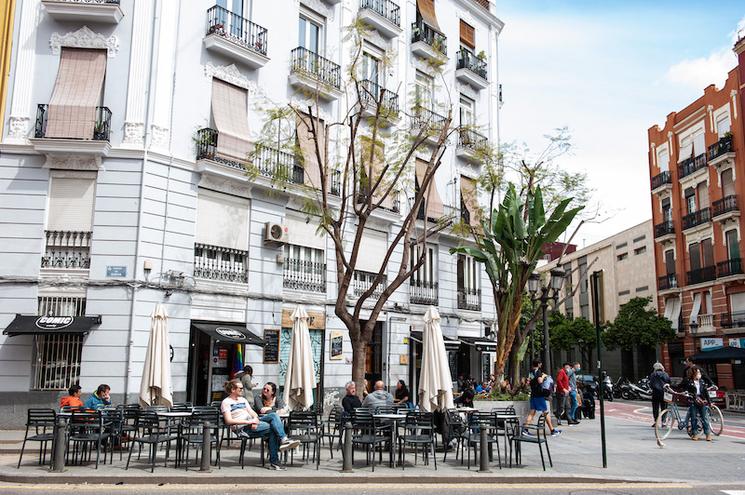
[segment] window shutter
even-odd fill
[[[433,177],[429,184],[425,199],[426,207],[426,214],[429,219],[439,220],[444,214],[444,208],[442,200],[437,189],[435,177]],[[418,184],[422,184],[427,172],[428,163],[426,161],[416,158],[415,173]]]
[[[741,312],[745,311],[745,291],[740,293],[729,294],[730,300],[730,310],[733,312]]]
[[[442,32],[437,21],[436,15],[435,11],[434,0],[416,0],[417,10],[423,21],[428,25],[436,30]]]
[[[705,135],[703,130],[699,131],[693,138],[693,153],[695,157],[702,154],[706,152],[705,141]]]
[[[199,243],[244,251],[248,251],[248,220],[249,200],[200,188],[198,196],[197,225],[197,234],[196,239]]]
[[[290,218],[286,218],[285,223],[288,228],[288,234],[289,244],[300,246],[311,247],[316,249],[325,250],[326,244],[326,235],[317,233],[319,224],[317,219],[312,219],[308,222]]]
[[[313,136],[311,126],[314,126],[318,133],[318,144],[320,151],[321,157],[325,158],[325,140],[326,128],[323,120],[316,118],[315,124],[311,124],[311,116],[305,114],[296,117],[297,135],[298,146],[303,159],[304,179],[304,184],[310,187],[317,189],[321,189],[321,180],[322,174],[318,162],[316,151],[316,141]],[[324,167],[327,183],[329,174]]]
[[[461,194],[465,205],[469,213],[470,225],[475,227],[479,227],[479,216],[478,201],[475,181],[472,179],[461,175]]]
[[[376,273],[380,271],[388,246],[386,233],[368,230],[366,229],[364,233],[359,247],[359,251],[355,268],[356,270]]]
[[[247,110],[247,101],[248,95],[247,90],[233,85],[213,77],[212,84],[212,95],[211,99],[212,109],[212,117],[218,132],[217,151],[220,155],[240,161],[245,162],[252,148],[249,139],[249,134]]]
[[[471,49],[475,49],[475,28],[462,20],[460,20],[460,39],[461,43],[471,48]]]
[[[79,231],[88,232],[92,230],[92,221],[94,201],[95,179],[73,178],[53,177],[51,181],[48,225],[47,229],[54,231]]]

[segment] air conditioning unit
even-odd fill
[[[270,222],[265,223],[264,242],[268,244],[282,244],[288,242],[288,227],[284,225]]]

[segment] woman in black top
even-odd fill
[[[410,399],[410,393],[404,381],[405,380],[399,380],[396,389],[394,393],[394,404],[399,404],[409,406],[411,402]]]
[[[464,389],[461,394],[454,402],[459,405],[463,407],[473,407],[473,400],[475,395],[474,391],[473,384],[469,379],[464,382]]]
[[[345,387],[347,395],[342,399],[342,406],[345,414],[350,415],[354,410],[356,408],[362,407],[362,404],[359,398],[356,394],[356,385],[354,381],[349,381]]]

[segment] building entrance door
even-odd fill
[[[365,360],[365,378],[368,383],[368,392],[372,392],[375,381],[382,380],[383,362],[382,327],[382,322],[376,322],[374,330],[370,341],[367,346]],[[367,322],[361,322],[363,326]]]
[[[210,373],[211,347],[211,340],[210,336],[192,327],[190,336],[189,359],[188,365],[187,400],[191,402],[195,405],[204,405],[208,404]]]

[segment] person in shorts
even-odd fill
[[[544,388],[543,384],[548,376],[540,372],[540,370],[536,370],[533,377],[530,382],[531,393],[530,404],[530,411],[525,422],[525,426],[532,424],[534,416],[538,413],[546,417],[546,424],[549,428],[551,436],[557,436],[561,434],[561,431],[554,428],[549,414],[548,399],[551,393],[550,388]],[[529,429],[523,427],[523,435],[530,435]]]

